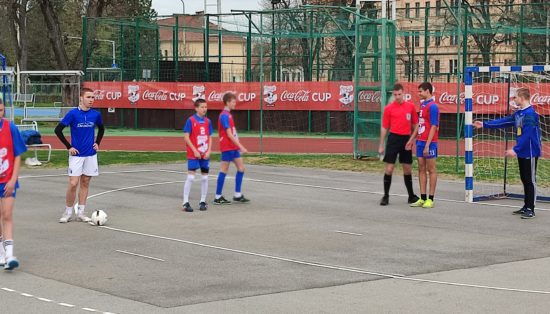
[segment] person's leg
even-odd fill
[[[207,210],[206,197],[207,197],[208,189],[209,164],[209,160],[201,160],[200,168],[201,170],[201,197],[199,205],[200,206],[200,210]]]
[[[215,198],[213,203],[218,205],[225,204],[230,204],[231,202],[226,200],[222,197],[224,182],[225,182],[225,178],[229,168],[229,162],[231,161],[225,160],[224,159],[224,153],[222,153],[222,160],[220,164],[220,171],[218,175],[216,187],[216,191]]]
[[[64,212],[62,216],[59,220],[60,223],[66,223],[70,221],[74,212],[73,206],[74,206],[81,175],[83,174],[83,170],[85,157],[69,156],[68,163],[69,163],[68,172],[68,185],[66,193],[66,207]]]
[[[526,219],[529,218],[533,218],[535,215],[534,208],[535,210],[536,194],[536,172],[537,160],[530,158],[520,158],[523,165],[519,170],[523,170],[525,200],[526,209],[522,215],[522,218]]]
[[[82,175],[80,178],[80,184],[78,195],[78,205],[77,220],[79,220],[83,222],[89,222],[90,218],[86,217],[85,214],[85,208],[86,206],[90,183],[92,176]]]
[[[9,197],[4,197],[0,198],[1,207],[0,206],[3,237],[4,239],[3,243],[5,251],[6,260],[5,265],[5,269],[13,269],[19,266],[19,262],[17,260],[14,256],[13,252],[14,248],[13,233],[13,210],[15,199],[12,195]]]
[[[188,170],[188,174],[184,185],[183,194],[183,210],[187,212],[192,212],[193,210],[189,203],[189,197],[193,181],[194,181],[196,171],[191,169]]]
[[[1,207],[0,209],[0,267],[3,267],[5,263],[5,256],[4,241],[2,229],[2,222]],[[1,206],[1,203],[0,205]]]
[[[399,155],[399,161],[402,165],[403,169],[404,181],[408,194],[408,204],[414,203],[418,201],[418,197],[414,193],[412,179],[412,161],[413,163],[412,155],[412,151],[405,149],[406,142],[404,142],[403,147]]]
[[[233,161],[237,169],[236,180],[234,197],[233,198],[234,201],[244,203],[249,202],[249,200],[244,197],[242,193],[242,183],[244,178],[245,168],[244,162],[242,158],[240,156],[236,158]]]
[[[437,182],[436,158],[427,158],[426,161],[426,168],[428,172],[430,177],[429,180],[429,199],[433,200],[435,194]]]
[[[419,186],[422,200],[426,200],[427,198],[427,191],[426,193],[427,187],[427,183],[426,162],[426,158],[421,157],[423,158],[418,158],[419,179]]]

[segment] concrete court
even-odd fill
[[[524,221],[510,214],[513,208],[457,202],[463,198],[463,183],[440,180],[437,197],[436,207],[430,210],[409,208],[403,196],[391,196],[389,207],[379,207],[381,176],[371,174],[260,166],[249,166],[244,185],[244,193],[253,203],[211,207],[207,212],[184,213],[180,209],[184,176],[183,164],[103,167],[100,177],[93,179],[88,209],[105,209],[110,217],[106,229],[75,222],[64,225],[57,222],[63,207],[66,179],[63,169],[23,170],[16,211],[16,253],[22,264],[20,269],[11,273],[0,272],[0,303],[7,313],[76,313],[80,312],[143,313],[439,313],[445,312],[548,313],[550,308],[550,212],[540,210],[535,220]],[[395,175],[392,193],[404,194],[403,178]],[[192,203],[197,204],[200,185],[196,180],[192,192]],[[226,180],[225,196],[232,196],[233,178]],[[215,188],[215,178],[210,178],[210,202]],[[218,165],[214,162],[211,173],[216,176]]]

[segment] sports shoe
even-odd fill
[[[86,222],[86,223],[91,221],[91,218],[87,217],[83,212],[79,212],[76,218],[76,221],[79,222]]]
[[[186,212],[192,212],[194,211],[189,202],[186,202],[188,203],[184,203],[182,206],[183,208],[182,210]]]
[[[5,270],[12,270],[18,267],[19,265],[19,263],[16,257],[12,256],[12,257],[7,258],[4,267]]]
[[[213,203],[215,205],[227,205],[231,204],[231,201],[226,200],[222,195],[220,198],[214,200]]]
[[[414,196],[409,196],[408,199],[408,204],[412,204],[416,202],[420,199],[417,195],[412,195]]]
[[[433,208],[434,205],[434,201],[430,199],[427,199],[422,206],[424,208]]]
[[[233,197],[233,201],[235,202],[242,203],[246,203],[250,202],[250,200],[245,198],[244,195],[239,196],[241,197]]]
[[[389,204],[389,195],[384,195],[381,200],[380,203],[381,206],[385,206]]]
[[[64,213],[60,219],[59,220],[60,223],[67,223],[72,220],[72,213],[64,212]]]
[[[419,199],[415,202],[408,205],[411,207],[422,207],[424,205],[425,201],[421,199]]]
[[[535,218],[535,214],[534,210],[526,209],[522,215],[521,213],[521,219],[528,219]]]
[[[515,215],[522,215],[527,209],[526,207],[522,207],[522,208],[518,210],[513,212],[512,214]]]
[[[200,202],[199,205],[199,210],[202,211],[206,211],[208,208],[208,204],[205,202]]]

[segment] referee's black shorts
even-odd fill
[[[410,137],[409,135],[401,135],[390,133],[386,144],[385,155],[383,161],[394,165],[399,154],[399,162],[402,164],[412,164],[412,150],[406,150],[405,147]]]

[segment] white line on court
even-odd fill
[[[158,261],[165,262],[165,260],[158,258],[145,255],[134,253],[126,251],[120,250],[114,250],[117,252],[134,256],[145,258]]]
[[[335,233],[339,233],[344,234],[358,236],[362,236],[363,234],[356,233],[343,231],[338,230],[334,230]]]
[[[158,170],[150,170],[147,169],[143,170],[136,170],[116,171],[111,171],[101,172],[101,174],[114,174],[131,173],[152,172],[158,172]],[[20,176],[19,179],[39,178],[54,177],[67,177],[66,173],[62,174],[57,174],[37,175],[32,175]]]
[[[57,305],[68,308],[75,308],[76,306],[72,304],[61,302],[56,302],[50,299],[45,298],[32,295],[32,294],[21,292],[6,287],[2,287],[0,290],[6,291],[7,292],[16,293],[22,296],[35,299],[46,303],[54,303]],[[92,312],[103,312],[92,308],[85,307],[80,308],[85,311]],[[113,314],[115,313],[108,312],[104,312],[102,313],[108,313]]]
[[[462,287],[475,288],[491,290],[540,294],[550,295],[550,291],[522,289],[471,284],[425,279],[414,277],[409,277],[399,274],[391,274],[371,271],[358,268],[326,264],[288,258],[253,252],[217,246],[168,237],[161,236],[105,226],[100,226],[100,228],[118,232],[177,242],[212,249],[270,259],[304,265],[322,268],[363,274],[401,280],[426,283]]]

